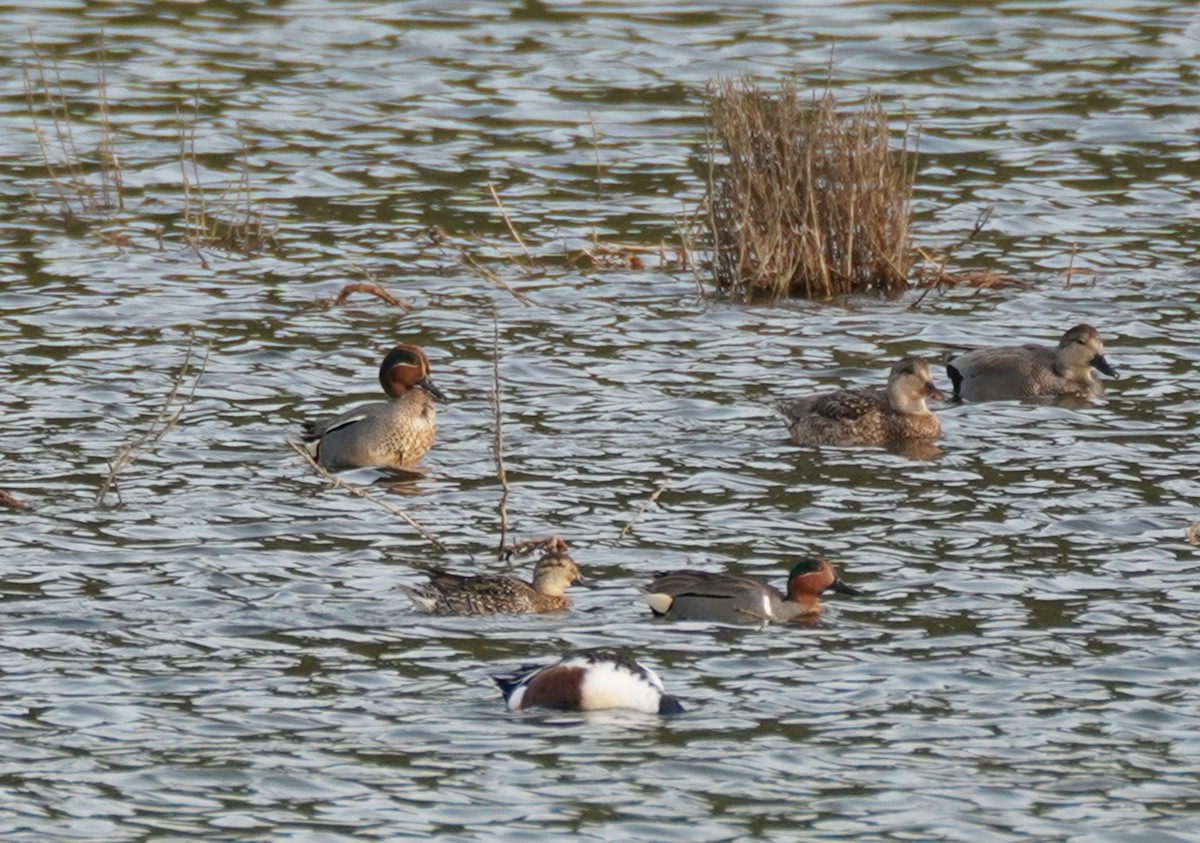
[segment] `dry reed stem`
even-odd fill
[[[489,181],[487,186],[502,217],[512,237],[522,250],[527,260],[532,264],[535,260],[511,220],[508,213],[501,200],[493,184]]]
[[[123,182],[108,105],[105,44],[102,32],[97,58],[98,107],[100,138],[96,155],[101,181],[100,196],[88,181],[85,159],[76,140],[58,60],[51,57],[52,81],[44,58],[30,30],[29,43],[37,73],[35,80],[28,63],[22,62],[22,74],[27,106],[49,180],[54,187],[65,215],[72,216],[71,197],[78,199],[80,214],[105,211],[115,207],[124,210]],[[42,108],[49,114],[50,128],[45,128],[38,116]]]
[[[566,554],[569,548],[567,543],[558,535],[537,539],[532,539],[516,543],[502,550],[502,558],[507,561],[515,557],[526,556],[539,549],[544,550],[544,555],[557,554]]]
[[[493,270],[481,264],[473,257],[464,250],[459,250],[459,264],[473,272],[479,277],[510,294],[523,305],[531,305],[532,301],[527,295],[509,285]]]
[[[288,439],[288,445],[305,459],[312,468],[335,488],[341,488],[353,495],[367,500],[384,510],[398,517],[404,521],[426,540],[443,552],[447,552],[446,546],[431,533],[401,509],[372,495],[362,487],[346,481],[330,472],[316,462],[301,443]]]
[[[184,194],[184,211],[185,239],[193,249],[205,269],[209,268],[200,247],[216,248],[246,256],[255,256],[270,248],[276,248],[275,234],[279,226],[269,226],[262,211],[253,207],[249,173],[249,147],[241,123],[237,123],[237,134],[242,150],[241,167],[237,180],[226,186],[218,197],[210,203],[200,175],[196,146],[196,128],[199,112],[199,93],[198,89],[193,99],[192,120],[186,122],[180,109],[176,109],[179,128],[179,158]],[[231,208],[228,221],[215,212],[223,207]],[[191,178],[187,175],[190,162]]]
[[[502,493],[498,506],[500,525],[500,534],[497,553],[502,556],[508,532],[508,520],[507,503],[510,492],[503,456],[503,435],[499,360],[500,356],[498,316],[493,310],[493,386],[491,400],[494,416],[494,436],[493,443],[496,472],[502,488]]]
[[[330,303],[334,306],[339,306],[345,303],[353,292],[360,292],[372,295],[392,306],[396,306],[406,310],[411,310],[410,306],[402,300],[393,296],[380,285],[374,282],[358,282],[345,285],[338,294]]]
[[[622,530],[618,538],[618,541],[628,536],[637,522],[647,510],[670,486],[670,481],[664,478],[658,485],[649,498],[640,505]]]
[[[210,349],[206,349],[187,396],[172,410],[184,382],[190,373],[195,341],[194,333],[190,338],[183,362],[178,373],[173,380],[171,389],[148,429],[129,443],[121,447],[114,458],[108,462],[110,471],[100,486],[95,502],[101,505],[110,489],[114,487],[118,473],[135,461],[143,448],[155,446],[177,424],[185,409],[191,402],[207,364]],[[118,488],[118,501],[121,501]]]
[[[600,153],[598,129],[593,115],[589,110],[588,114],[591,131],[591,141],[595,159],[596,169],[595,195],[598,199],[602,194],[603,171]]]
[[[919,297],[909,306],[908,310],[917,310],[931,290],[936,289],[941,290],[949,276],[946,272],[946,267],[949,263],[954,253],[961,245],[974,239],[983,229],[990,219],[994,211],[994,205],[987,205],[978,214],[970,232],[961,240],[953,244],[950,248],[946,250],[937,266],[933,280],[928,282],[922,281],[921,286],[926,287]]]
[[[766,93],[750,80],[711,82],[707,94],[709,158],[708,205],[714,279],[719,290],[741,299],[790,295],[825,297],[871,291],[893,294],[906,289],[910,261],[911,188],[915,179],[915,154],[910,154],[907,129],[898,150],[891,149],[888,116],[877,96],[870,94],[858,111],[842,113],[831,92],[814,102],[806,100],[793,80],[784,80],[776,93]]]
[[[106,38],[102,29],[96,62],[97,68],[99,107],[101,138],[99,148],[103,193],[106,207],[111,207],[111,201],[109,197],[110,185],[116,199],[116,205],[119,210],[124,210],[123,179],[111,124],[111,117],[107,92],[106,51]]]

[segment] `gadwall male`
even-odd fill
[[[797,400],[781,401],[777,405],[788,423],[792,441],[804,445],[861,445],[878,446],[891,445],[911,440],[933,440],[941,435],[941,424],[926,405],[926,398],[942,399],[942,394],[933,383],[929,363],[922,357],[908,356],[892,365],[886,388],[855,388],[820,394]]]
[[[1111,377],[1119,377],[1103,356],[1104,345],[1099,333],[1090,325],[1080,324],[1067,331],[1055,347],[1032,344],[981,349],[950,358],[946,369],[953,385],[956,400],[977,401],[1032,398],[1042,396],[1065,396],[1090,397],[1102,394],[1104,387],[1092,367]]]
[[[608,709],[629,709],[652,714],[679,714],[685,710],[677,699],[665,693],[662,681],[653,671],[632,657],[609,651],[591,651],[570,656],[550,665],[525,665],[508,674],[491,676],[502,691],[508,710],[518,711],[539,707],[568,711],[588,711]]]
[[[443,615],[461,614],[465,615],[543,613],[565,610],[572,604],[564,593],[567,588],[584,580],[576,564],[567,553],[566,543],[556,536],[551,539],[525,543],[509,549],[507,553],[524,552],[531,547],[545,547],[546,553],[535,565],[532,584],[514,577],[499,575],[464,576],[433,569],[426,571],[430,582],[418,588],[401,587],[419,609],[429,613]]]
[[[428,361],[421,349],[411,345],[400,345],[391,350],[382,361],[379,372],[380,383],[390,401],[364,404],[336,416],[304,424],[302,441],[306,450],[322,467],[332,471],[368,467],[408,469],[431,448],[436,434],[436,410],[433,398],[445,400],[445,396],[430,382]]]
[[[769,621],[784,622],[805,616],[813,617],[820,612],[819,595],[828,588],[851,596],[862,593],[843,582],[828,561],[818,558],[806,558],[793,566],[788,575],[786,595],[757,577],[720,574],[689,570],[679,570],[660,575],[641,593],[655,615],[678,620],[708,620],[727,623],[760,623]]]

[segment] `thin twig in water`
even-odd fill
[[[351,294],[357,292],[367,293],[375,296],[389,305],[400,307],[406,310],[412,309],[403,301],[393,296],[377,283],[369,282],[363,283],[348,283],[331,302],[335,306],[344,304]]]
[[[644,513],[661,495],[670,485],[670,481],[664,478],[646,501],[644,501],[634,513],[630,520],[622,530],[618,540],[623,539],[630,533],[636,523]]]
[[[532,263],[534,259],[510,218],[493,184],[489,181],[487,186],[513,238],[523,251],[527,259]]]
[[[100,128],[101,134],[99,149],[102,182],[105,207],[112,207],[112,201],[109,196],[110,183],[115,196],[117,209],[124,210],[123,183],[119,157],[117,153],[108,100],[106,65],[106,39],[103,29],[100,34],[100,40],[96,62],[97,66]]]
[[[96,503],[100,505],[116,481],[117,474],[135,461],[143,448],[154,446],[175,426],[186,408],[192,400],[207,363],[210,351],[206,349],[187,396],[182,399],[178,406],[174,406],[183,384],[190,373],[195,341],[194,334],[190,339],[183,363],[162,406],[146,431],[129,443],[121,447],[109,463],[110,469],[97,494]]]
[[[510,286],[495,272],[488,267],[478,262],[464,250],[459,253],[459,263],[473,272],[479,277],[511,294],[522,304],[528,305],[532,303],[528,296]]]
[[[446,546],[431,533],[405,512],[399,508],[370,494],[367,490],[355,484],[350,483],[333,474],[317,463],[305,449],[302,444],[292,440],[288,440],[289,446],[304,458],[314,470],[335,488],[342,488],[353,495],[366,499],[388,512],[400,518],[415,530],[424,538],[443,552],[447,552]]]
[[[599,135],[594,116],[589,110],[588,114],[592,135],[592,145],[594,153],[596,166],[596,171],[595,194],[598,199],[601,195],[603,173],[599,145]]]
[[[946,269],[956,249],[964,243],[973,240],[983,229],[989,221],[994,211],[994,205],[988,205],[980,211],[973,225],[971,232],[961,241],[952,245],[945,253],[941,261],[938,265],[936,275],[913,304],[909,306],[908,310],[917,310],[930,291],[936,288],[940,289],[946,276]]]
[[[507,541],[508,523],[507,502],[510,490],[503,459],[503,439],[499,358],[500,360],[498,317],[493,311],[494,336],[493,357],[493,378],[492,403],[494,415],[494,456],[497,475],[502,487],[502,494],[499,503],[500,533],[497,555],[502,555]]]

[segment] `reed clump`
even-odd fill
[[[806,96],[794,80],[784,80],[774,92],[745,79],[713,81],[706,91],[706,112],[708,127],[707,246],[711,249],[713,276],[719,292],[744,300],[786,296],[821,297],[872,292],[893,295],[906,290],[913,257],[910,241],[911,204],[917,156],[910,154],[908,128],[895,149],[887,113],[877,96],[870,94],[857,110],[840,109],[832,92],[817,99]]]

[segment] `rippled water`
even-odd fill
[[[1,487],[27,505],[0,510],[0,835],[6,840],[527,838],[615,840],[1198,840],[1200,562],[1184,531],[1200,514],[1196,226],[1199,18],[1191,2],[651,4],[225,2],[95,4],[64,0],[0,8],[0,192]],[[791,70],[852,100],[870,88],[909,111],[921,128],[917,239],[943,248],[960,240],[986,205],[995,215],[978,237],[954,248],[955,264],[996,269],[1028,285],[901,299],[741,307],[698,295],[694,277],[647,253],[648,270],[565,268],[558,256],[599,239],[649,246],[676,241],[676,218],[698,194],[704,82],[742,72],[768,81]],[[1021,339],[1049,341],[1080,320],[1097,325],[1123,378],[1089,406],[970,405],[940,409],[947,433],[936,456],[791,446],[770,407],[774,397],[881,379],[896,356]],[[425,480],[393,490],[367,471],[350,474],[447,544],[444,555],[389,511],[327,486],[285,444],[304,418],[373,397],[380,353],[402,339],[428,348],[437,384],[450,395]],[[428,618],[415,614],[397,586],[418,582],[417,564],[494,571],[501,491],[492,461],[493,317],[498,324],[510,539],[561,533],[600,590],[581,593],[564,617]],[[827,554],[866,596],[830,599],[817,627],[739,629],[651,621],[633,590],[656,570],[683,565],[776,577],[802,552]],[[41,162],[20,78],[31,29],[45,60],[56,57],[81,147],[95,148],[95,50],[104,31],[109,101],[128,195],[126,211],[65,218]],[[630,647],[656,668],[691,711],[670,721],[621,711],[587,716],[507,713],[487,674],[599,644]],[[254,258],[208,249],[205,266],[181,238],[177,107],[192,114],[201,176],[212,198],[245,169],[281,247]],[[94,502],[111,458],[154,421],[193,337],[207,367],[179,423],[119,475],[118,493]],[[366,272],[410,305],[405,311],[360,294],[338,307],[321,302]],[[545,272],[529,274],[486,187],[490,180]],[[457,260],[462,248],[523,298]]]

